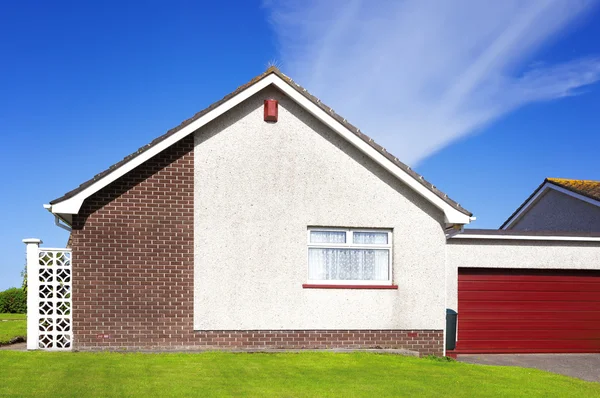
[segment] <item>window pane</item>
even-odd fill
[[[385,281],[389,280],[389,250],[355,249],[331,248],[309,248],[309,280],[370,280]]]
[[[310,243],[346,243],[346,231],[310,231]]]
[[[353,242],[357,244],[388,244],[388,232],[353,232]]]

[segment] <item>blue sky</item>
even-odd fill
[[[40,237],[46,246],[63,247],[68,233],[54,226],[52,217],[41,205],[70,190],[262,72],[274,60],[281,69],[422,174],[478,217],[472,228],[497,228],[546,176],[600,180],[597,157],[600,146],[600,62],[600,9],[595,2],[531,1],[525,10],[520,2],[493,2],[482,8],[477,1],[456,2],[450,11],[430,1],[382,2],[375,10],[364,1],[316,1],[211,3],[165,1],[133,2],[5,2],[0,7],[0,132],[4,144],[0,147],[3,221],[0,231],[0,289],[19,285],[24,261],[23,237]]]

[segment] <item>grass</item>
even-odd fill
[[[26,334],[26,314],[6,314],[2,313],[4,314],[0,314],[0,345],[8,344],[12,341],[19,337],[25,338]]]
[[[0,385],[0,396],[62,396],[201,396],[265,396],[288,397],[341,396],[345,397],[398,396],[513,396],[540,397],[573,396],[600,397],[600,383],[593,383],[532,369],[485,366],[418,358],[364,353],[341,353],[317,352],[262,354],[211,352],[192,354],[89,353],[13,352],[0,352],[0,369],[3,369]]]

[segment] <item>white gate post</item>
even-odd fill
[[[39,239],[30,238],[22,241],[26,244],[27,278],[27,349],[30,350],[38,349],[39,325],[38,327],[39,317],[39,245],[43,242]]]

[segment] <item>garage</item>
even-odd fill
[[[600,271],[577,270],[458,268],[458,336],[456,350],[459,353],[600,353]]]

